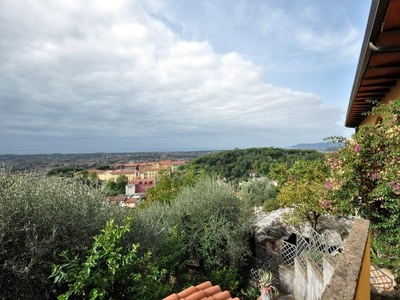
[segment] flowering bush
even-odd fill
[[[370,125],[361,126],[350,141],[336,136],[329,139],[335,142],[344,142],[345,146],[327,156],[327,163],[331,170],[331,175],[328,192],[329,198],[340,214],[356,214],[371,221],[373,258],[376,263],[392,267],[399,275],[400,271],[400,246],[399,242],[400,230],[400,129],[400,100],[397,100],[388,105],[378,105],[371,111],[372,115],[386,116],[381,123],[374,126]]]

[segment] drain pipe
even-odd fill
[[[368,46],[370,47],[368,48],[374,52],[381,53],[400,52],[400,46],[396,45],[397,46],[376,46],[371,42],[369,42]]]

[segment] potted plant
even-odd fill
[[[270,271],[266,271],[261,269],[259,269],[258,274],[258,280],[260,285],[261,297],[262,300],[272,300],[275,295],[276,297],[279,293],[278,289],[274,286],[272,285],[273,277],[272,273]]]

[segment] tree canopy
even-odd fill
[[[83,169],[69,166],[62,166],[60,167],[56,167],[50,170],[47,174],[47,176],[53,176],[66,177],[70,177],[70,178],[74,177],[75,173],[80,171]]]
[[[294,165],[288,170],[284,174],[282,177],[283,182],[279,182],[280,190],[277,198],[280,205],[284,207],[291,207],[295,208],[295,213],[300,219],[307,220],[314,229],[316,227],[319,216],[329,211],[330,207],[330,202],[326,201],[326,190],[325,185],[328,174],[328,169],[323,159],[319,160],[307,161],[296,161]]]
[[[112,196],[121,194],[125,194],[125,188],[128,183],[128,177],[125,175],[121,174],[115,180],[112,178],[108,180],[104,188],[106,192],[107,195]]]
[[[196,172],[192,170],[186,170],[177,172],[171,177],[171,170],[167,171],[160,171],[158,175],[157,182],[156,186],[149,188],[146,192],[146,201],[142,205],[142,207],[147,207],[151,205],[156,202],[168,204],[174,199],[180,190],[184,187],[189,186],[193,186],[204,174],[201,172]]]
[[[145,209],[129,209],[107,204],[104,191],[75,178],[48,177],[29,175],[13,175],[0,168],[0,287],[0,299],[54,299],[58,296],[62,299],[78,297],[82,299],[102,299],[113,297],[120,299],[159,299],[184,288],[208,280],[232,292],[239,292],[240,270],[249,251],[248,237],[250,212],[247,206],[236,195],[233,189],[212,178],[201,177],[194,180],[181,178],[183,185],[168,204],[157,201]]]
[[[186,169],[205,170],[207,174],[212,174],[217,175],[230,181],[239,181],[242,179],[247,179],[250,172],[255,172],[261,175],[269,176],[271,164],[285,163],[290,167],[295,161],[300,159],[307,160],[311,160],[323,157],[323,154],[313,150],[284,149],[269,147],[271,148],[255,148],[243,149],[227,150],[213,153],[196,158],[190,161],[185,167]]]
[[[240,194],[241,198],[248,202],[249,205],[254,206],[259,206],[263,204],[268,201],[274,201],[276,198],[276,190],[275,183],[271,180],[265,177],[257,178],[242,183],[240,187]]]

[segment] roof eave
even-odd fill
[[[385,17],[388,5],[390,0],[372,0],[370,12],[362,46],[360,54],[360,58],[358,64],[352,89],[349,103],[346,116],[345,126],[353,128],[357,127],[360,124],[356,124],[350,120],[351,114],[351,110],[354,104],[355,99],[368,66],[372,52],[372,51],[369,47],[369,42],[375,42],[381,31],[381,27]]]

